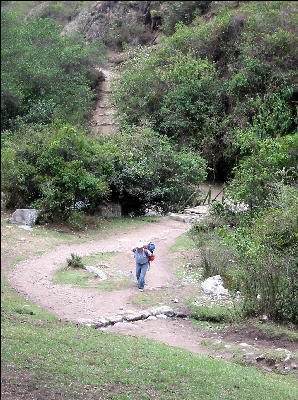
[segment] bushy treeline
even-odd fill
[[[94,103],[95,93],[93,89],[100,77],[99,73],[94,70],[95,56],[98,63],[103,56],[104,50],[103,43],[95,42],[91,45],[86,45],[82,36],[61,36],[61,27],[52,20],[42,18],[38,19],[32,19],[25,21],[12,10],[4,8],[1,11],[1,129],[14,128],[20,118],[27,123],[49,123],[58,118],[75,124],[84,122],[90,115]]]
[[[96,208],[106,200],[113,200],[122,204],[124,213],[133,212],[142,214],[146,207],[156,206],[163,211],[178,210],[195,191],[197,186],[206,178],[206,162],[198,155],[186,149],[179,149],[166,137],[159,136],[150,129],[136,129],[128,126],[116,135],[106,138],[91,139],[84,130],[58,121],[52,124],[42,125],[35,124],[31,126],[22,124],[16,132],[5,131],[2,135],[2,189],[7,197],[6,203],[8,207],[35,207],[39,209],[43,220],[68,219],[74,211],[79,210],[92,214]]]
[[[200,152],[214,170],[215,178],[225,179],[241,156],[240,145],[244,135],[250,136],[252,129],[260,138],[281,136],[293,133],[295,127],[296,109],[293,99],[294,78],[296,70],[295,2],[241,2],[241,7],[234,9],[224,5],[234,2],[221,2],[221,7],[217,4],[217,15],[209,21],[197,16],[190,27],[178,22],[175,34],[160,39],[160,45],[137,49],[133,58],[121,65],[121,79],[115,83],[114,99],[122,118],[127,122],[137,124],[147,123],[160,133],[192,146]]]

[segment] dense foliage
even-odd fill
[[[13,134],[7,130],[3,134],[2,163],[2,187],[7,196],[7,207],[35,207],[41,210],[43,219],[50,220],[54,217],[69,219],[75,210],[83,210],[91,213],[105,200],[112,199],[121,203],[125,212],[142,212],[147,207],[155,205],[164,211],[177,210],[183,205],[187,205],[188,198],[195,191],[195,187],[206,178],[206,163],[199,155],[183,150],[178,151],[168,138],[162,138],[150,130],[135,131],[135,128],[129,127],[117,136],[98,140],[89,138],[83,130],[58,122],[51,125],[21,125],[18,131]]]
[[[176,25],[176,31],[172,36],[161,38],[159,46],[135,50],[134,56],[121,66],[121,79],[116,82],[114,90],[114,100],[124,121],[141,124],[145,120],[159,133],[173,137],[196,148],[207,159],[217,178],[226,178],[239,158],[239,136],[250,133],[252,128],[258,131],[259,137],[292,134],[295,127],[296,109],[292,101],[296,63],[295,2],[243,2],[240,9],[228,8],[224,1],[213,20],[208,21],[198,16],[190,27],[180,23]]]
[[[297,189],[287,185],[277,185],[273,189],[267,203],[267,207],[250,216],[239,208],[232,211],[230,205],[214,204],[213,209],[208,221],[204,224],[199,224],[193,228],[193,238],[201,249],[202,255],[202,265],[206,277],[220,273],[229,284],[229,289],[233,291],[240,291],[243,299],[242,308],[245,314],[254,316],[263,313],[274,319],[298,323],[297,294],[298,285],[297,242],[298,210]]]
[[[149,128],[139,129],[132,127],[127,127],[120,134],[113,137],[108,141],[113,147],[112,153],[117,156],[115,160],[115,174],[112,178],[111,182],[114,198],[120,198],[126,212],[144,212],[145,208],[155,206],[164,212],[171,211],[177,211],[188,205],[192,195],[196,193],[197,186],[206,179],[206,161],[198,154],[193,152],[186,148],[179,148],[175,145],[165,136],[160,136]]]
[[[19,115],[26,123],[48,123],[58,118],[75,123],[83,122],[89,116],[92,109],[95,94],[91,87],[93,83],[90,78],[90,72],[93,63],[94,45],[85,47],[83,38],[78,35],[74,37],[60,36],[61,28],[54,21],[47,19],[42,19],[23,21],[13,12],[2,10],[1,15],[1,114],[1,123],[2,129],[13,128]],[[101,56],[103,49],[99,44],[97,51],[97,56]]]

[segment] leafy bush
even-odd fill
[[[228,195],[237,201],[243,201],[251,207],[262,207],[263,203],[267,198],[272,190],[272,185],[278,182],[289,183],[293,183],[297,178],[297,173],[296,169],[297,161],[298,139],[298,134],[294,135],[289,135],[275,140],[270,138],[262,140],[257,140],[254,146],[250,146],[250,154],[241,160],[238,166],[234,168],[234,176],[230,183],[228,191]],[[249,137],[250,142],[253,137]]]
[[[202,257],[202,265],[205,277],[220,274],[230,281],[232,291],[240,290],[243,298],[243,312],[249,315],[256,315],[263,313],[276,320],[297,322],[297,267],[298,210],[297,189],[289,186],[279,185],[278,189],[271,195],[263,209],[251,219],[244,215],[238,219],[236,227],[232,229],[229,225],[214,226],[206,224],[197,224],[192,231],[194,240],[201,249]]]
[[[177,23],[181,22],[185,24],[191,23],[195,18],[197,16],[208,11],[211,1],[172,1],[168,2],[167,6],[164,10],[162,15],[163,19],[162,31],[169,35],[174,33],[174,28]]]
[[[68,218],[68,222],[72,228],[79,231],[84,229],[86,224],[86,216],[84,212],[82,211],[75,210],[71,211],[69,216]]]
[[[114,198],[119,199],[123,206],[124,212],[136,211],[142,214],[146,207],[158,206],[164,211],[178,210],[188,205],[187,200],[197,187],[206,177],[206,162],[197,154],[186,149],[173,145],[167,137],[161,137],[149,128],[137,129],[133,127],[127,127],[122,132],[107,140],[107,150],[114,154],[115,173],[111,178],[110,183]]]
[[[31,206],[40,209],[44,220],[50,220],[55,217],[65,219],[69,217],[71,212],[76,209],[78,204],[85,204],[85,210],[91,212],[109,193],[109,187],[106,178],[113,172],[113,165],[109,157],[101,146],[93,140],[87,138],[84,131],[59,122],[55,124],[44,126],[35,126],[29,127],[22,125],[17,133],[12,134],[8,132],[3,132],[2,169],[2,189],[8,195],[7,207],[26,207]]]
[[[75,268],[84,268],[84,263],[83,265],[82,258],[80,256],[73,253],[71,253],[71,257],[66,259],[67,265],[68,267]]]
[[[81,36],[69,37],[60,35],[61,29],[53,20],[45,19],[31,20],[27,22],[21,20],[14,14],[4,10],[1,14],[1,37],[2,42],[1,51],[1,96],[2,129],[13,127],[17,116],[21,116],[26,123],[48,123],[58,118],[75,123],[81,123],[89,116],[93,105],[94,92],[92,91],[88,73],[92,66],[94,50],[85,46],[85,41]],[[99,52],[103,51],[103,48],[98,47]]]

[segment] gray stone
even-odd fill
[[[265,358],[265,354],[262,354],[256,357],[256,361],[259,362],[265,360],[266,356]]]
[[[98,328],[100,328],[105,327],[109,325],[109,321],[107,319],[101,318],[103,319],[100,319],[96,321],[94,321],[94,323],[93,327],[97,329]]]
[[[243,355],[243,359],[247,360],[251,360],[253,358],[254,354],[255,353],[247,353]]]
[[[167,306],[162,306],[160,307],[159,307],[151,309],[151,314],[155,316],[159,314],[164,314],[168,316],[174,316],[175,314],[172,308],[171,308]]]
[[[108,203],[110,204],[101,205],[97,207],[94,214],[95,216],[110,217],[119,217],[122,215],[121,206],[120,204],[112,203]]]
[[[120,270],[119,270],[115,272],[114,271],[114,275],[117,275],[127,277],[133,281],[135,282],[137,281],[135,275],[131,272],[124,271]]]
[[[220,275],[216,275],[208,278],[204,281],[202,282],[201,286],[205,293],[210,294],[224,295],[228,294],[228,289],[224,288],[223,283],[223,281]]]
[[[115,316],[108,317],[107,320],[109,320],[110,324],[114,324],[116,323],[123,322],[124,317],[119,315],[115,315]]]
[[[133,315],[128,315],[123,318],[129,322],[131,322],[136,321],[142,319],[142,316],[139,314],[131,314]]]
[[[268,316],[266,315],[262,315],[260,319],[260,320],[262,323],[266,323],[268,320]]]
[[[14,223],[20,223],[26,225],[34,225],[36,222],[38,215],[38,210],[34,209],[16,209],[16,211],[14,212],[9,220],[9,222]]]
[[[133,324],[129,322],[125,321],[121,321],[123,322],[118,322],[114,324],[114,327],[133,327]]]
[[[148,317],[147,320],[157,320],[157,317],[156,317],[152,315]]]
[[[149,311],[142,311],[140,314],[144,320],[145,319],[148,318],[151,314]]]
[[[206,214],[209,208],[209,206],[207,205],[201,205],[203,206],[199,206],[191,208],[186,208],[185,211],[186,214],[197,214],[201,215]]]
[[[93,266],[84,266],[85,269],[90,272],[94,274],[100,278],[101,280],[105,280],[107,279],[107,275],[100,269]]]
[[[156,315],[157,318],[162,319],[167,319],[168,318],[167,315],[163,314],[160,314]]]
[[[31,226],[27,225],[18,225],[18,228],[28,231],[33,231],[33,228]]]

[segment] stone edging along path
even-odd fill
[[[161,307],[150,308],[152,309],[141,311],[136,313],[132,311],[123,311],[123,315],[120,313],[117,315],[100,318],[96,320],[86,319],[78,319],[77,322],[83,325],[89,326],[96,329],[102,328],[122,323],[129,322],[134,322],[140,320],[152,319],[156,319],[156,317],[165,318],[170,317],[183,318],[187,318],[190,316],[186,312],[180,311],[174,311],[171,307],[165,306],[159,306]]]

